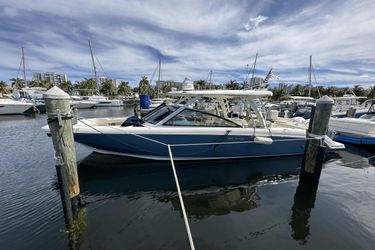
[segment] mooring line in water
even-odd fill
[[[169,144],[167,145],[168,149],[170,158],[174,176],[175,181],[177,189],[181,207],[183,215],[186,228],[189,240],[190,246],[192,250],[195,250],[195,248],[191,232],[188,220],[186,213],[184,204],[182,196],[178,179],[175,167],[172,153],[171,148],[171,147]]]

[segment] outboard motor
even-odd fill
[[[121,127],[133,126],[138,127],[142,126],[143,120],[136,116],[130,116],[132,117],[128,117],[121,125]]]

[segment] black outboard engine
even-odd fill
[[[136,116],[130,116],[132,117],[128,117],[121,125],[121,127],[133,126],[138,127],[142,126],[143,122],[143,120]]]

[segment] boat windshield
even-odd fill
[[[178,109],[178,107],[176,106],[162,104],[157,108],[148,114],[142,120],[151,124],[156,124]]]
[[[200,111],[191,109],[186,109],[181,112],[162,125],[167,126],[186,126],[209,127],[240,127],[239,125],[231,121],[221,117],[215,115]]]
[[[374,100],[368,111],[369,114],[375,114],[375,102]]]

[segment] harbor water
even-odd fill
[[[0,249],[175,249],[190,249],[170,162],[155,162],[95,154],[88,148],[81,145],[76,145],[81,192],[85,206],[78,212],[76,229],[70,233],[66,232],[56,174],[52,142],[40,128],[47,124],[46,115],[24,116],[0,116]],[[298,171],[302,157],[289,157],[264,159],[196,162],[176,162],[177,172],[196,249],[370,249],[375,249],[375,158],[367,159],[375,154],[375,150],[349,147],[344,151],[327,154],[319,186],[315,187],[299,184]],[[80,110],[79,115],[85,117],[125,116],[132,113],[132,107]]]

